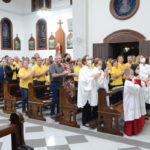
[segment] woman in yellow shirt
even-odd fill
[[[110,72],[111,76],[110,89],[111,89],[118,86],[122,86],[123,84],[123,78],[122,78],[124,74],[124,70],[123,72],[122,68],[118,67],[118,63],[117,60],[113,60],[112,65],[113,63],[113,66],[111,70],[111,74]],[[111,97],[110,102],[112,104],[116,103],[119,99],[120,100],[121,97],[122,99],[122,93],[118,93],[116,94],[115,94]]]
[[[74,73],[76,73],[76,76],[74,78],[75,83],[75,87],[78,87],[78,75],[83,65],[82,66],[82,61],[83,60],[79,59],[77,60],[77,64],[74,68]]]
[[[28,106],[28,84],[33,82],[33,79],[32,78],[34,74],[34,70],[33,72],[30,68],[28,68],[29,63],[28,65],[28,61],[23,61],[22,66],[22,67],[19,71],[19,76],[20,80],[19,85],[21,90],[22,100],[22,111],[24,114],[27,110]]]

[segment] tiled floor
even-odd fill
[[[38,121],[29,119],[25,117],[26,122],[24,124],[25,140],[27,145],[34,147],[34,150],[92,150],[145,150],[150,150],[150,121],[147,122],[146,126],[142,132],[136,136],[130,137],[125,137],[127,136],[122,137],[99,133],[95,130],[90,130],[86,128],[81,127],[81,129],[73,128],[65,126],[60,125],[57,123],[53,123],[55,122],[48,117],[47,118],[47,122]],[[0,150],[11,150],[10,140],[10,136],[6,136],[8,137],[0,138]],[[5,114],[4,115],[1,111],[0,116],[0,126],[1,126],[10,122],[8,120],[9,116]]]

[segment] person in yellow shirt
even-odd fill
[[[35,72],[34,77],[34,81],[33,82],[34,86],[43,85],[45,85],[46,78],[45,80],[46,74],[49,70],[50,69],[46,69],[42,64],[42,60],[39,56],[39,58],[37,58],[37,63],[34,65],[33,70]],[[45,97],[44,96],[44,90],[42,89],[36,89],[36,94],[37,98]]]
[[[133,62],[132,60],[132,56],[129,55],[127,58],[127,63],[125,64],[125,68],[130,68]]]
[[[110,89],[114,88],[115,87],[122,86],[123,84],[123,80],[122,76],[124,75],[124,70],[123,72],[121,68],[119,68],[117,60],[113,60],[113,67],[112,67],[110,75],[111,75]],[[119,98],[122,98],[122,93],[115,93],[117,94],[113,94],[113,95],[110,99],[110,103],[113,104],[117,102],[117,101],[121,99]]]
[[[76,76],[74,78],[75,83],[75,87],[78,87],[78,75],[83,65],[82,66],[82,61],[83,60],[79,59],[77,60],[77,64],[74,68],[74,73],[76,73]]]
[[[20,87],[22,98],[22,112],[25,113],[27,111],[28,107],[28,84],[33,82],[33,79],[32,78],[34,74],[34,70],[33,72],[29,67],[28,69],[28,63],[27,61],[23,61],[22,68],[20,69],[18,74],[20,79],[19,85]]]
[[[45,75],[45,77],[46,85],[50,85],[50,72],[48,71]],[[45,60],[44,66],[46,70],[50,70],[50,60],[48,58],[46,59]]]
[[[125,68],[124,60],[123,56],[118,56],[117,60],[118,62],[118,68],[122,70],[122,72]]]
[[[108,57],[106,64],[108,68],[109,67],[110,70],[112,67],[112,59],[113,61],[112,57]]]

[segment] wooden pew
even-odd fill
[[[8,82],[4,82],[4,92],[3,90],[4,96],[4,100],[3,98],[4,103],[4,107],[3,109],[4,113],[9,113],[7,114],[15,113],[16,111],[16,107],[17,101],[21,100],[21,94],[19,88],[19,83],[15,84],[9,84]],[[13,92],[12,94],[12,89],[16,89],[15,94]]]
[[[77,123],[76,119],[76,115],[78,110],[76,103],[77,103],[77,90],[76,88],[70,89],[66,89],[62,86],[61,86],[59,91],[60,103],[59,105],[60,109],[60,114],[59,123],[61,124],[70,126],[79,128],[80,127]]]
[[[107,105],[106,98],[107,96],[111,97],[114,94],[118,92],[123,92],[123,87],[118,87],[120,88],[115,88],[115,89],[107,93],[106,93],[105,89],[101,88],[99,89],[98,94],[99,98],[98,111],[98,125],[97,130],[101,132],[113,134],[122,136],[123,134],[119,128],[119,118],[120,118],[123,111],[123,101],[122,101],[123,99],[112,106],[112,108],[109,108]]]
[[[0,100],[4,99],[3,98],[3,83],[4,82],[0,81]]]
[[[28,147],[28,150],[32,150],[34,149],[25,145],[24,136],[23,125],[24,119],[22,115],[18,113],[16,114],[17,113],[13,113],[12,115],[11,113],[10,120],[11,123],[0,128],[0,138],[8,135],[11,134],[11,144],[12,150],[17,150],[22,147]]]
[[[50,105],[52,101],[51,98],[50,91],[48,96],[48,94],[45,94],[45,97],[39,98],[36,97],[36,89],[38,89],[38,88],[47,90],[48,87],[49,89],[49,85],[45,85],[33,86],[33,84],[29,84],[29,88],[28,95],[29,104],[28,117],[34,119],[46,121],[46,120],[43,116],[43,110],[44,106],[49,105]]]

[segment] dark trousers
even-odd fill
[[[45,95],[45,89],[36,89],[36,97],[39,98],[46,96]],[[34,86],[45,85],[45,81],[40,81],[34,80],[33,83]]]
[[[55,113],[55,107],[57,107],[57,115],[59,112],[59,89],[62,84],[58,82],[59,83],[51,83],[50,88],[52,94],[52,98],[51,111],[51,115],[54,115]]]
[[[28,107],[28,89],[24,88],[20,88],[22,97],[22,110],[23,112],[27,111]]]

